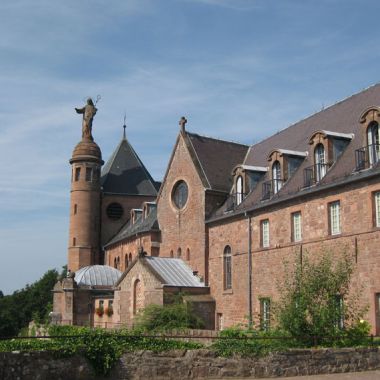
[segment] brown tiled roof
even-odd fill
[[[230,192],[232,184],[232,179],[231,172],[236,165],[244,163],[243,162],[249,147],[246,145],[207,137],[192,133],[186,132],[187,136],[190,142],[190,149],[193,149],[195,155],[194,159],[198,160],[200,173],[204,178],[210,189],[226,192]]]
[[[269,153],[275,149],[284,149],[298,151],[309,151],[309,139],[314,132],[324,130],[340,133],[353,133],[354,137],[342,154],[328,171],[325,177],[316,185],[317,187],[330,186],[335,183],[345,181],[351,177],[358,177],[356,171],[355,150],[365,145],[362,130],[363,126],[359,121],[361,114],[371,106],[380,106],[380,83],[333,105],[309,117],[250,147],[244,163],[251,166],[269,166],[268,157]],[[268,173],[235,211],[235,213],[265,205],[269,205],[283,199],[287,199],[291,196],[308,192],[311,190],[304,188],[304,168],[313,165],[313,154],[309,152],[309,156],[305,158],[303,162],[297,170],[278,193],[268,201],[262,201],[262,183],[270,178]],[[211,219],[224,214],[223,206]],[[224,216],[235,214],[230,212]]]
[[[371,106],[380,105],[380,84],[378,84],[333,105],[305,119],[298,122],[274,135],[251,147],[245,161],[245,165],[268,166],[267,158],[270,151],[279,148],[300,151],[308,150],[308,140],[314,132],[321,130],[325,130],[342,133],[355,133],[355,138],[353,143],[358,142],[356,149],[360,147],[362,142],[358,134],[360,127],[359,118],[362,112],[367,108]]]

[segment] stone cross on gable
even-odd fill
[[[179,123],[181,131],[185,131],[185,126],[187,122],[187,120],[184,116],[180,119]]]

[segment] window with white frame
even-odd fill
[[[315,179],[317,182],[321,180],[326,174],[327,168],[326,164],[325,151],[324,145],[320,143],[316,147],[314,152],[315,166]]]
[[[282,185],[281,165],[279,161],[277,160],[273,163],[272,170],[273,189],[273,193],[275,194],[281,189]]]
[[[260,325],[261,329],[265,331],[269,330],[270,326],[270,299],[268,298],[261,298],[260,301]]]
[[[379,126],[377,122],[372,122],[368,127],[367,131],[368,153],[369,163],[371,166],[379,161],[380,153],[380,141]]]
[[[301,212],[296,212],[292,213],[292,241],[294,242],[298,242],[302,240],[302,219]]]
[[[342,295],[337,295],[335,296],[336,312],[336,327],[340,329],[343,329],[344,327],[344,300]]]
[[[375,216],[374,220],[375,224],[376,227],[380,227],[380,191],[378,191],[374,193],[374,206]]]
[[[264,249],[265,248],[269,247],[270,242],[269,231],[269,220],[267,219],[261,221],[261,245]]]
[[[243,180],[242,176],[240,176],[237,178],[236,185],[236,204],[238,205],[242,203],[243,197]]]
[[[341,233],[340,209],[340,201],[336,201],[329,204],[329,208],[330,228],[330,234],[332,235],[336,235]]]

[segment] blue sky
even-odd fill
[[[49,268],[59,268],[66,263],[68,232],[70,173],[69,158],[81,135],[81,116],[74,113],[74,108],[84,105],[85,97],[102,95],[94,122],[94,136],[106,160],[121,138],[124,112],[127,116],[127,136],[155,179],[162,179],[178,129],[178,120],[184,114],[188,120],[187,128],[193,132],[251,144],[331,104],[378,82],[380,54],[378,47],[380,2],[373,0],[137,0],[105,1],[3,0],[0,4],[0,253],[0,289],[6,294],[36,280]]]

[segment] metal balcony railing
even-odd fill
[[[318,163],[304,169],[304,186],[307,187],[311,186],[315,184],[321,180],[326,174],[331,165],[331,163]]]
[[[274,179],[267,181],[262,184],[262,200],[270,199],[273,195],[277,193],[282,187],[284,182],[282,179]]]
[[[245,198],[247,194],[245,193],[232,193],[234,194],[230,194],[226,201],[226,211],[233,211]]]
[[[361,170],[369,168],[375,165],[379,162],[380,158],[380,144],[372,144],[360,148],[355,151],[356,165],[356,170]]]

